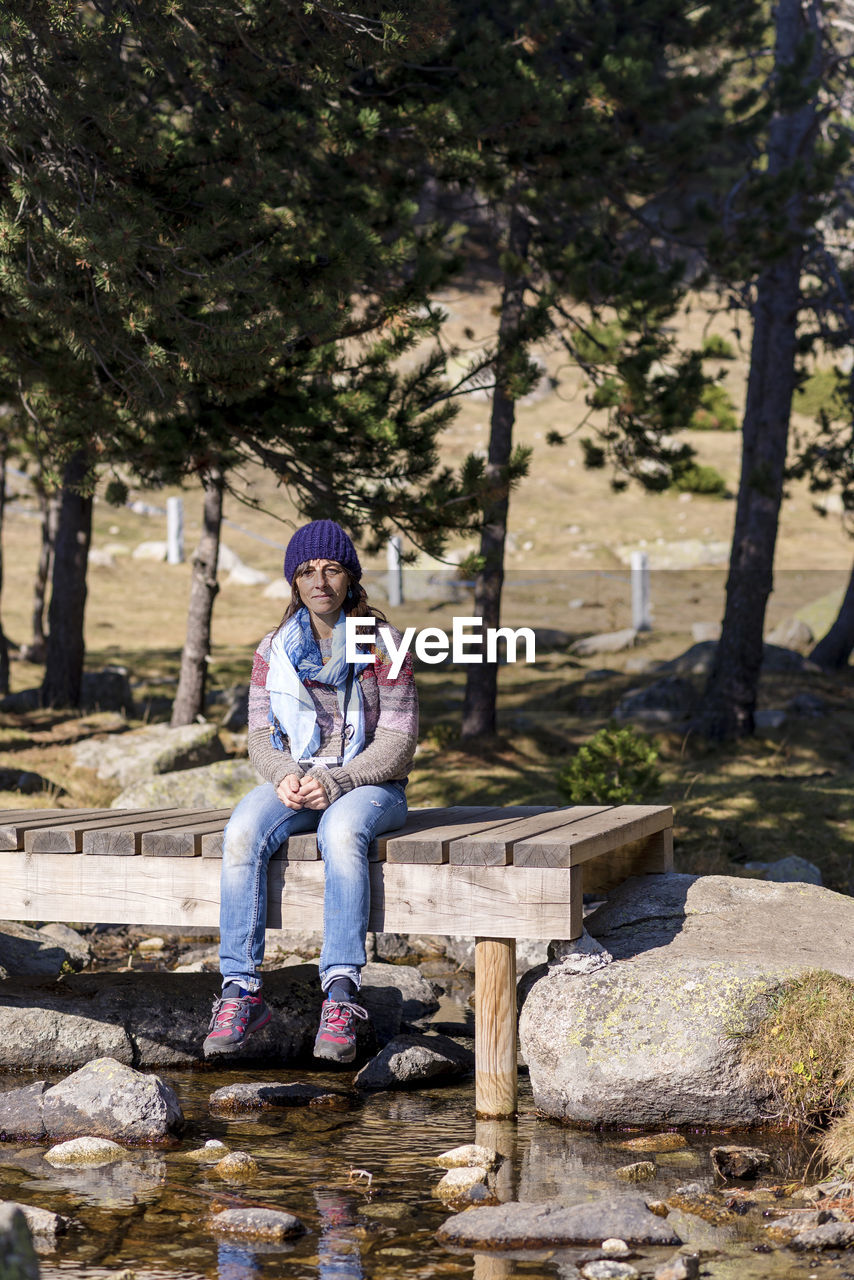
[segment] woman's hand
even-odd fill
[[[301,810],[304,806],[300,788],[301,780],[300,775],[286,775],[277,786],[276,791],[279,798],[286,807],[295,810]]]
[[[315,810],[325,810],[329,805],[329,800],[325,790],[322,785],[317,779],[306,776],[301,779],[300,783],[299,794],[303,807]]]

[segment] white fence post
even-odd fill
[[[181,564],[184,560],[183,497],[169,497],[166,501],[167,525],[167,563],[172,564]]]
[[[387,545],[387,585],[388,603],[392,608],[403,604],[403,584],[401,558],[401,537],[393,534]]]
[[[631,571],[632,627],[639,632],[652,630],[650,602],[650,582],[648,554],[644,551],[631,552]]]

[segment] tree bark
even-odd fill
[[[84,657],[84,619],[87,590],[86,573],[91,536],[92,496],[83,492],[90,472],[90,456],[87,450],[78,450],[69,460],[64,469],[55,539],[45,676],[42,688],[43,705],[76,707],[80,705]]]
[[[193,560],[186,638],[182,653],[180,676],[171,721],[172,727],[193,723],[204,710],[207,669],[210,651],[211,621],[215,597],[218,591],[217,566],[223,506],[224,477],[221,469],[212,467],[204,481],[203,526],[201,539]]]
[[[485,510],[480,545],[483,566],[476,576],[473,613],[482,619],[484,629],[499,626],[504,573],[504,561],[509,495],[507,468],[512,455],[515,402],[506,392],[506,362],[525,314],[524,296],[527,280],[516,264],[526,262],[531,229],[521,212],[515,208],[511,215],[507,248],[516,261],[504,274],[496,360],[496,382],[492,406],[486,478],[490,485],[490,497]],[[478,662],[471,665],[467,673],[461,734],[463,738],[491,737],[496,734],[497,663]]]
[[[4,563],[3,565],[2,534],[5,514],[7,467],[7,447],[4,443],[0,450],[0,598],[2,595],[3,577]],[[0,695],[8,695],[10,680],[10,667],[8,639],[0,622]]]
[[[801,304],[801,273],[806,235],[805,186],[801,178],[789,198],[786,213],[789,248],[772,262],[758,278],[753,316],[754,324],[744,423],[741,472],[721,637],[697,719],[697,727],[710,739],[725,740],[752,734],[762,656],[765,609],[773,583],[773,562],[782,494],[792,396],[794,391],[798,312]],[[776,114],[769,129],[768,175],[783,174],[798,163],[809,168],[817,131],[817,106],[813,97],[806,105]],[[775,64],[778,75],[791,66],[809,35],[817,36],[815,49],[804,79],[805,84],[816,75],[820,57],[819,0],[777,0]]]
[[[809,655],[809,659],[827,670],[836,670],[843,669],[847,666],[854,647],[854,570],[853,570],[837,616],[828,632],[814,647]]]
[[[46,637],[44,627],[45,604],[47,583],[50,575],[59,510],[60,498],[58,494],[48,492],[40,483],[37,489],[39,501],[41,521],[41,543],[33,591],[32,626],[32,641],[27,647],[27,657],[29,661],[37,663],[46,661]]]

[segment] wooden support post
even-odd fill
[[[475,1044],[476,1116],[487,1118],[507,1118],[515,1116],[517,1107],[517,1067],[516,950],[515,939],[477,937],[475,944]]]

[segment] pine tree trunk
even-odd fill
[[[39,500],[41,524],[41,542],[33,593],[32,624],[32,642],[27,648],[27,659],[35,663],[44,662],[46,655],[46,637],[44,627],[45,604],[47,583],[50,575],[60,502],[60,496],[55,493],[50,493],[40,484],[37,491]]]
[[[499,626],[504,573],[504,561],[509,495],[506,472],[512,454],[515,401],[506,394],[504,366],[525,313],[524,296],[527,278],[511,269],[504,274],[496,362],[496,383],[492,406],[486,477],[491,485],[490,499],[485,510],[480,545],[483,566],[476,578],[474,597],[474,615],[482,619],[484,629]],[[461,733],[463,738],[491,737],[496,734],[497,663],[480,662],[470,665],[467,673]],[[511,215],[507,250],[521,263],[526,259],[531,229],[519,210],[515,208]]]
[[[64,469],[55,539],[45,676],[42,688],[42,701],[45,706],[77,707],[80,703],[84,658],[84,617],[87,592],[86,573],[91,534],[92,496],[81,493],[90,471],[90,458],[87,450],[78,450],[69,460]]]
[[[4,522],[6,497],[7,459],[7,448],[5,442],[0,451],[0,597],[2,597],[3,575],[3,568],[2,533]],[[0,695],[5,695],[9,693],[10,671],[9,648],[7,636],[0,622]]]
[[[811,661],[828,670],[840,670],[847,666],[854,647],[854,570],[853,570],[837,616],[828,632],[815,646],[809,655]]]
[[[761,663],[766,602],[773,585],[773,562],[782,494],[792,396],[794,388],[798,314],[801,301],[801,274],[805,237],[805,197],[801,180],[788,199],[787,221],[791,247],[759,276],[753,313],[754,326],[744,422],[741,473],[721,638],[697,719],[697,728],[711,739],[725,740],[752,734]],[[776,115],[769,130],[768,174],[783,173],[797,163],[809,166],[816,138],[816,103],[812,101],[797,109]],[[778,73],[793,64],[809,34],[816,34],[821,9],[818,0],[802,6],[801,0],[779,0],[777,8],[775,62]],[[812,62],[804,75],[807,82],[816,74],[821,42],[817,39]]]
[[[172,727],[192,723],[204,711],[207,668],[210,651],[211,621],[215,597],[218,591],[217,566],[223,506],[224,477],[220,469],[212,468],[204,481],[203,531],[193,562],[186,639],[182,654],[180,676],[171,721]]]

